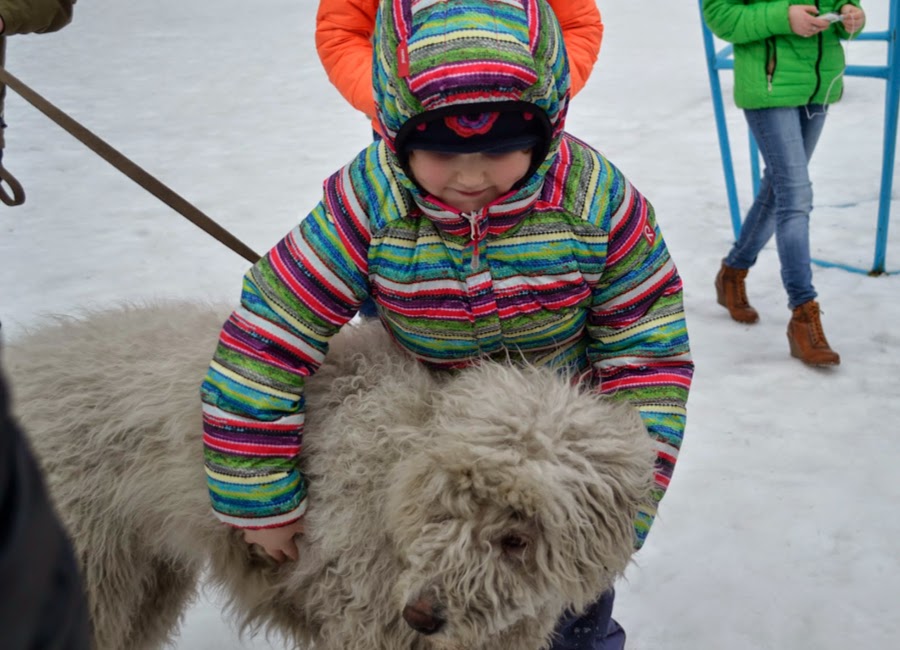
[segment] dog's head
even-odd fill
[[[636,509],[648,502],[654,461],[653,446],[635,409],[582,391],[551,371],[494,364],[465,371],[444,386],[430,422],[433,446],[425,452],[404,460],[396,469],[388,506],[388,522],[406,567],[395,589],[397,603],[407,623],[437,648],[479,648],[490,644],[492,636],[523,636],[534,645],[551,633],[554,623],[566,608],[580,609],[596,599],[623,572],[633,552]]]

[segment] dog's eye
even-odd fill
[[[519,556],[523,555],[528,545],[528,541],[524,536],[517,534],[509,534],[502,537],[500,541],[501,548],[504,553],[511,556]]]
[[[432,516],[428,520],[428,524],[439,525],[444,524],[452,520],[454,518],[449,514],[443,513]]]

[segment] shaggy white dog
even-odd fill
[[[492,362],[448,376],[433,375],[393,345],[379,323],[346,328],[333,342],[325,364],[308,385],[309,409],[301,463],[310,480],[310,505],[296,563],[275,564],[212,515],[203,474],[199,391],[225,312],[191,303],[128,308],[58,321],[13,343],[6,351],[16,410],[44,467],[52,495],[76,546],[88,589],[97,650],[140,650],[159,647],[172,635],[204,569],[226,590],[242,625],[281,633],[300,647],[322,650],[535,650],[549,646],[554,625],[566,609],[580,610],[611,585],[632,557],[634,512],[648,499],[654,458],[651,442],[635,410],[580,390],[553,372]]]

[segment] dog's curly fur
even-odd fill
[[[298,539],[300,562],[275,565],[211,514],[203,471],[198,389],[226,313],[212,306],[176,303],[129,307],[60,320],[29,334],[6,349],[16,411],[43,465],[53,497],[77,549],[88,589],[97,650],[156,649],[171,637],[204,569],[226,590],[245,627],[275,630],[302,648],[376,650],[535,650],[548,647],[555,624],[565,610],[586,607],[623,572],[632,554],[635,510],[649,498],[655,453],[635,409],[587,393],[552,371],[489,362],[450,376],[434,375],[394,346],[379,323],[348,327],[334,339],[325,365],[308,383],[309,410],[301,462],[312,487],[305,535]],[[412,626],[441,629],[432,634],[417,633]]]

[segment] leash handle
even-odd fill
[[[9,206],[15,206],[22,205],[25,200],[25,194],[22,185],[8,170],[3,167],[3,151],[5,143],[3,130],[7,127],[3,118],[4,113],[6,86],[0,79],[0,201]],[[5,67],[6,36],[0,35],[0,70]]]
[[[9,206],[17,206],[22,205],[25,201],[25,192],[20,182],[0,163],[0,201]],[[9,189],[7,192],[7,185]]]

